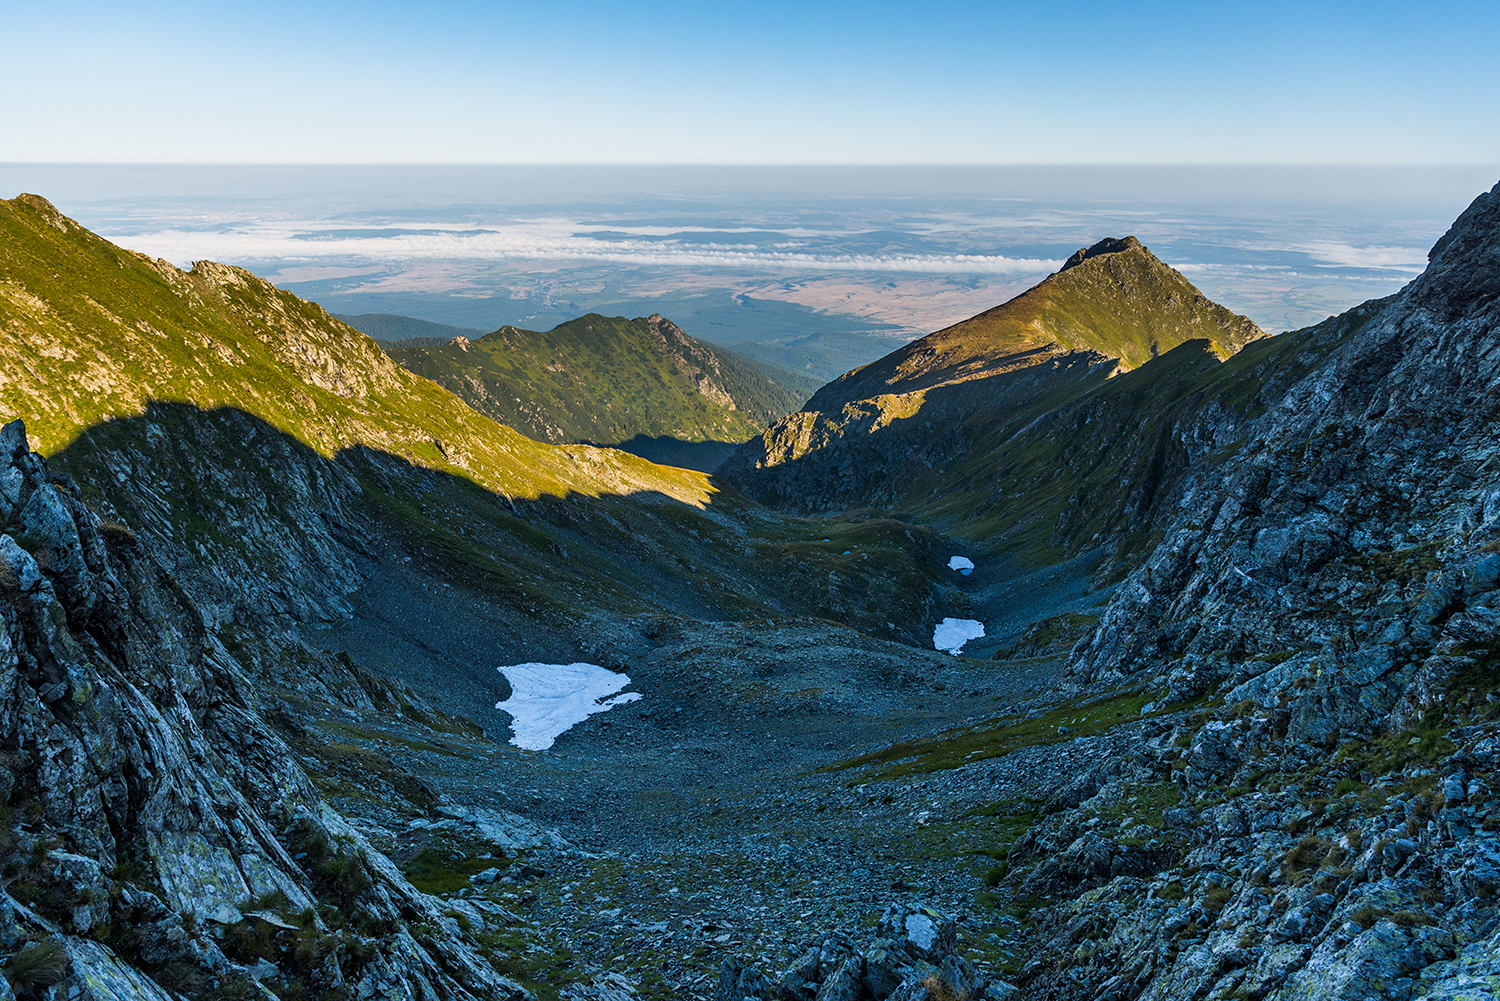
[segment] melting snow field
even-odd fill
[[[956,555],[951,557],[948,565],[949,569],[955,570],[959,571],[962,575],[967,576],[971,574],[975,567],[973,561],[966,557]]]
[[[933,640],[935,649],[944,650],[958,656],[967,641],[983,637],[985,633],[983,624],[979,621],[947,617],[935,627]]]
[[[543,750],[550,748],[556,737],[589,716],[641,698],[641,693],[631,692],[608,698],[631,682],[628,676],[589,663],[557,664],[526,663],[496,668],[508,679],[512,689],[512,697],[495,705],[512,716],[513,744],[524,749]]]

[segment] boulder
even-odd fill
[[[771,996],[771,987],[764,975],[757,969],[734,957],[729,957],[721,964],[719,983],[714,996],[714,1001],[767,1001]]]
[[[898,943],[911,958],[936,964],[956,949],[956,927],[953,921],[936,910],[923,905],[908,906],[892,903],[880,920],[878,932],[882,937]]]

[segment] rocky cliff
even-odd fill
[[[23,425],[15,421],[0,429],[0,789],[6,799],[0,831],[5,881],[0,896],[0,951],[5,957],[0,996],[61,996],[106,999],[261,996],[260,983],[285,996],[365,998],[521,998],[525,991],[496,973],[438,904],[413,888],[394,865],[324,802],[297,756],[265,718],[259,679],[217,638],[175,577],[133,533],[91,515],[69,479],[50,474],[43,457],[29,450]],[[360,681],[336,659],[305,652],[317,662],[325,685],[369,703]]]
[[[1052,903],[1039,913],[1038,949],[1020,976],[1028,997],[1356,999],[1486,997],[1500,979],[1500,800],[1496,800],[1500,689],[1500,466],[1495,434],[1500,408],[1500,189],[1475,200],[1433,249],[1426,272],[1398,295],[1326,324],[1341,332],[1340,345],[1257,416],[1214,431],[1239,442],[1230,458],[1191,471],[1173,530],[1122,588],[1095,630],[1072,651],[1069,671],[1090,687],[1155,677],[1163,704],[1198,699],[1221,707],[1161,728],[1131,756],[1088,773],[1010,853],[1018,894]],[[1163,831],[1130,825],[1155,787],[1169,794]],[[1179,425],[1184,440],[1203,429]]]

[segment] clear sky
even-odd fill
[[[752,4],[642,0],[350,2],[268,0],[254,4],[6,0],[0,11],[0,162],[479,163],[1185,163],[1500,164],[1500,3],[1282,2],[925,2],[766,0]]]

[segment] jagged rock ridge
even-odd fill
[[[1070,656],[1074,679],[1092,685],[1157,675],[1167,702],[1206,696],[1227,708],[1148,740],[1133,760],[1104,764],[1081,782],[1069,808],[1029,831],[1010,856],[1029,871],[1017,892],[1058,902],[1041,916],[1036,951],[1022,978],[1027,997],[1354,999],[1486,997],[1500,978],[1500,804],[1495,795],[1500,749],[1500,615],[1500,457],[1494,432],[1500,417],[1500,189],[1478,197],[1433,249],[1427,271],[1398,295],[1324,324],[1340,332],[1340,345],[1261,414],[1222,431],[1242,442],[1230,460],[1189,470],[1174,527]],[[1084,821],[1165,780],[1174,800],[1164,854],[1152,862],[1123,841],[1083,829]]]

